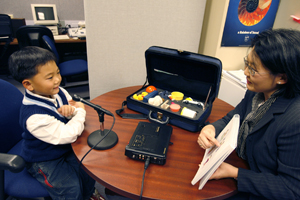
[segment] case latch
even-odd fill
[[[180,49],[177,49],[177,52],[181,55],[190,55],[190,52],[185,51]]]
[[[150,121],[152,121],[162,124],[168,124],[169,122],[169,116],[168,118],[167,116],[165,121],[162,121],[163,115],[163,113],[159,112],[157,112],[157,119],[156,119],[151,116],[152,114],[152,110],[150,110],[148,116]]]
[[[159,112],[157,112],[157,118],[160,120],[162,120],[163,117],[163,113]]]

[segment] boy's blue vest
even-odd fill
[[[47,143],[35,137],[27,130],[26,126],[26,122],[29,117],[35,114],[43,114],[52,116],[64,123],[67,123],[68,121],[64,116],[60,115],[56,110],[63,105],[68,104],[67,98],[61,90],[60,90],[58,94],[57,103],[57,107],[52,103],[48,101],[31,95],[25,92],[25,96],[23,102],[20,112],[20,123],[24,131],[22,135],[24,139],[22,146],[22,150],[21,155],[25,160],[27,162],[38,162],[47,161],[59,158],[68,152],[72,150],[71,145],[69,144],[59,145],[55,145]]]

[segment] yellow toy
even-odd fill
[[[140,94],[135,94],[133,95],[133,99],[141,101],[143,100],[144,96],[148,95],[148,93],[147,92],[143,92]]]

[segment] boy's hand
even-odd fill
[[[58,111],[58,112],[65,117],[67,117],[71,116],[74,112],[75,108],[73,106],[69,105],[64,105],[56,110]]]
[[[85,110],[85,105],[81,102],[77,102],[73,100],[71,100],[70,99],[69,104],[77,108],[81,108]]]

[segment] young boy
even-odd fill
[[[94,187],[95,181],[80,167],[72,150],[71,145],[81,134],[84,128],[86,112],[83,104],[79,102],[75,102],[65,89],[59,87],[61,80],[60,72],[55,62],[56,58],[50,51],[37,47],[26,47],[12,54],[9,60],[9,69],[13,77],[23,85],[26,90],[20,112],[20,123],[25,132],[22,135],[24,139],[21,156],[25,159],[26,163],[27,171],[42,184],[43,184],[49,193],[52,199],[74,199],[78,200],[95,199],[103,199]]]

